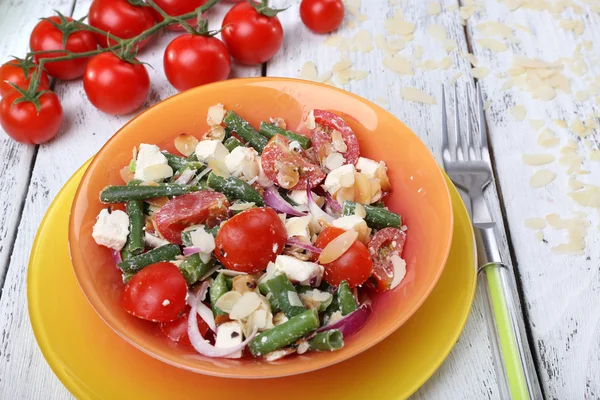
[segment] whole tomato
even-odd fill
[[[86,68],[83,80],[85,93],[93,105],[102,111],[109,114],[120,115],[131,113],[140,107],[145,101],[148,95],[150,87],[150,80],[145,66],[140,63],[132,63],[122,60],[112,53],[108,52],[94,56]]]
[[[328,33],[333,31],[341,25],[344,17],[344,6],[342,0],[302,0],[300,7],[300,16],[304,24],[311,30],[316,33]]]
[[[8,135],[15,140],[22,143],[31,144],[40,144],[48,141],[55,136],[60,128],[63,118],[63,111],[59,100],[55,93],[51,92],[47,92],[39,96],[39,112],[33,102],[29,101],[21,101],[14,104],[15,101],[24,97],[20,93],[14,91],[4,96],[0,104],[0,124]]]
[[[257,3],[251,4],[248,1],[234,5],[227,13],[222,23],[222,37],[232,56],[235,60],[243,64],[251,65],[263,63],[271,59],[280,48],[283,42],[283,30],[280,22],[276,15],[268,16],[260,13],[255,7],[261,8],[262,6]],[[262,12],[270,14],[275,14],[275,10],[268,9]]]
[[[206,0],[155,0],[155,3],[170,16],[177,16],[192,12],[193,11],[208,1]],[[184,31],[184,28],[179,24],[170,25],[167,29],[174,31]],[[164,18],[159,13],[153,9],[152,11],[157,22],[161,22]],[[196,18],[193,18],[186,21],[189,25],[195,26],[196,22]]]
[[[0,67],[0,96],[3,96],[16,90],[9,84],[9,82],[27,91],[33,73],[36,69],[36,64],[29,66],[24,64],[19,60],[14,59],[4,64]],[[40,91],[49,89],[50,85],[48,74],[43,70],[41,76],[39,83],[38,90]],[[25,76],[25,71],[27,71],[27,76]]]
[[[169,81],[177,90],[182,91],[208,83],[227,79],[231,69],[231,59],[226,46],[218,39],[214,37],[191,34],[183,34],[172,41],[167,47],[164,54],[164,70]]]
[[[152,27],[155,23],[154,17],[150,7],[144,6],[136,6],[132,5],[126,0],[94,0],[90,7],[88,21],[90,25],[107,32],[122,39],[128,39],[136,36],[140,34],[144,31]],[[117,42],[104,35],[96,33],[96,38],[101,47],[107,47],[107,43],[112,46]],[[149,38],[137,43],[137,48],[140,49],[146,45],[150,39]]]
[[[59,50],[56,52],[35,56],[35,60],[39,63],[39,60],[43,58],[53,58],[66,55],[63,51],[63,32],[47,20],[49,20],[59,25],[63,25],[60,18],[56,15],[45,20],[40,21],[34,28],[30,37],[30,47],[33,52],[42,51]],[[69,80],[78,78],[82,76],[90,57],[84,57],[71,60],[67,60],[55,62],[46,62],[44,66],[49,75],[56,78],[64,80]],[[88,31],[77,31],[69,34],[66,43],[66,50],[75,53],[87,52],[97,49],[97,43],[94,34]],[[68,22],[74,21],[71,18],[65,17]]]

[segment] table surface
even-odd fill
[[[361,75],[348,70],[334,73],[329,82],[382,105],[407,124],[440,160],[439,106],[411,100],[403,88],[416,88],[440,100],[440,85],[458,81],[462,121],[466,119],[465,87],[478,78],[483,88],[496,180],[486,197],[500,228],[503,256],[515,266],[537,369],[547,398],[600,399],[600,185],[600,158],[598,129],[600,82],[597,43],[600,39],[600,6],[597,0],[487,0],[475,2],[464,0],[423,1],[419,0],[348,0],[345,21],[340,31],[328,36],[310,34],[299,20],[297,0],[276,0],[270,4],[291,7],[279,15],[285,32],[283,48],[267,65],[252,67],[233,66],[232,77],[262,76],[310,77],[301,71],[308,61],[317,67],[317,79],[325,81],[337,62],[349,58],[352,70],[368,72],[364,78],[347,81],[344,77]],[[99,112],[85,98],[81,81],[55,82],[54,88],[62,102],[66,118],[57,139],[40,146],[26,146],[0,136],[0,169],[4,187],[0,196],[0,399],[65,398],[72,397],[49,369],[34,339],[27,312],[26,279],[29,254],[38,225],[56,193],[81,164],[90,157],[132,116],[114,117]],[[468,322],[452,353],[432,378],[414,395],[414,399],[499,398],[481,298],[478,293]],[[53,9],[78,18],[88,13],[91,0],[7,0],[0,2],[0,61],[26,53],[29,35],[38,18],[51,15]],[[152,90],[144,109],[176,93],[162,72],[162,52],[174,34],[164,33],[140,54],[140,59],[151,64]],[[212,26],[218,27],[229,5],[222,4],[209,12]],[[556,178],[541,188],[531,187],[546,175]]]

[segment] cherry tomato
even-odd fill
[[[189,34],[184,34],[174,39],[167,47],[164,56],[164,69],[168,80],[177,90],[182,91],[201,85],[226,79],[229,75],[231,68],[231,59],[226,46],[218,38]]]
[[[32,51],[39,51],[60,50],[56,52],[40,55],[36,55],[35,60],[39,63],[40,58],[53,58],[66,55],[63,51],[63,33],[50,22],[46,20],[41,20],[34,28],[30,37],[30,47]],[[64,80],[76,79],[83,75],[89,57],[84,57],[75,59],[56,62],[45,62],[44,67],[50,76]],[[66,44],[66,50],[74,53],[78,53],[92,51],[97,49],[97,43],[94,34],[88,31],[77,31],[69,34]],[[62,20],[57,16],[47,18],[60,26]],[[66,17],[67,21],[72,21],[70,17]]]
[[[127,312],[139,318],[156,322],[166,322],[174,320],[184,311],[186,305],[187,287],[186,281],[176,265],[169,262],[160,262],[146,267],[135,274],[125,287],[122,299],[122,305]]]
[[[264,148],[261,158],[261,164],[265,174],[271,181],[284,188],[294,190],[305,190],[309,186],[312,188],[316,187],[326,176],[322,168],[312,163],[308,155],[302,150],[298,151],[290,148],[291,141],[282,135],[275,135]],[[293,185],[297,173],[298,180],[297,183]],[[294,179],[289,181],[287,177],[293,175]]]
[[[332,140],[332,134],[335,130],[339,132],[346,146],[346,151],[341,153],[345,159],[345,164],[355,164],[360,156],[359,144],[356,136],[352,130],[342,118],[331,112],[324,110],[314,110],[314,114],[316,127],[310,131],[311,137],[312,145],[315,150],[319,160],[323,163],[328,154],[335,150]]]
[[[208,1],[206,0],[155,0],[155,3],[170,16],[179,16],[193,11]],[[168,29],[174,31],[184,31],[184,28],[179,24],[169,25]],[[153,10],[152,11],[157,22],[163,21],[164,19],[157,11]],[[196,26],[196,18],[193,18],[185,21],[192,26]]]
[[[373,270],[373,264],[367,247],[361,241],[356,240],[344,254],[332,262],[324,265],[324,280],[329,284],[333,286],[338,286],[342,281],[346,280],[351,288],[361,285],[368,279]],[[345,232],[342,228],[328,227],[321,232],[316,241],[315,246],[322,249],[334,239]]]
[[[239,272],[253,273],[265,270],[269,262],[275,261],[276,256],[282,253],[287,239],[287,232],[283,223],[275,211],[270,208],[251,208],[236,215],[227,221],[218,231],[215,242],[216,246],[214,252],[219,261],[227,268]]]
[[[337,29],[342,23],[344,16],[344,6],[342,0],[302,0],[300,7],[300,17],[304,24],[311,30],[316,33],[328,33]]]
[[[232,56],[235,60],[243,64],[252,65],[262,63],[270,60],[281,47],[283,40],[283,30],[280,22],[277,16],[271,17],[260,14],[248,1],[234,5],[227,13],[222,23],[223,30],[222,37]]]
[[[27,77],[25,77],[24,69],[19,66],[19,61],[13,60],[3,64],[0,68],[0,96],[3,96],[16,90],[7,82],[12,83],[21,88],[27,90],[29,86],[32,75],[36,69],[36,65],[27,68]],[[42,72],[38,89],[40,91],[50,89],[50,83],[48,75],[44,70]]]
[[[150,78],[144,65],[140,63],[134,64],[121,60],[114,53],[108,52],[94,56],[85,69],[84,82],[84,89],[89,100],[95,107],[106,113],[117,115],[129,114],[139,108],[145,101],[148,95],[150,87]]]
[[[191,344],[188,335],[188,318],[191,308],[190,306],[186,306],[182,315],[171,321],[161,323],[160,326],[161,331],[171,340],[180,343]],[[201,335],[205,338],[208,331],[209,331],[209,327],[202,318],[197,318],[197,324]]]
[[[377,232],[368,244],[369,251],[373,258],[374,266],[372,277],[378,291],[384,291],[389,289],[393,279],[394,269],[391,259],[392,255],[397,255],[401,257],[406,239],[406,233],[399,229],[392,227],[387,227]]]
[[[209,191],[200,191],[176,197],[170,200],[156,212],[155,219],[158,230],[163,236],[166,239],[172,243],[182,244],[181,237],[182,230],[191,225],[205,223],[210,226],[213,226],[226,216],[229,203],[226,198],[222,193]]]
[[[122,39],[128,39],[136,36],[140,34],[144,31],[152,27],[155,23],[154,17],[150,7],[144,6],[136,6],[132,5],[126,0],[94,0],[90,7],[88,18],[89,24],[94,27],[98,28]],[[107,43],[112,46],[117,42],[108,38],[105,34],[95,33],[97,41],[102,47],[108,47]],[[144,47],[150,39],[149,38],[137,43],[137,48],[140,49]]]
[[[15,91],[4,96],[0,104],[0,124],[8,135],[15,140],[22,143],[31,144],[40,144],[48,141],[56,135],[62,123],[63,117],[63,111],[59,100],[55,93],[48,92],[39,97],[40,106],[39,113],[33,102],[25,101],[13,104],[15,100],[22,98],[21,94]]]

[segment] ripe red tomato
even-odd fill
[[[270,60],[281,47],[283,40],[283,30],[280,22],[277,16],[271,17],[260,14],[248,1],[234,5],[227,13],[222,23],[223,30],[222,35],[223,40],[227,46],[233,58],[240,63],[250,65],[259,64]]]
[[[160,326],[161,331],[171,340],[180,343],[191,344],[188,335],[188,318],[191,307],[187,305],[182,315],[171,321],[161,323]],[[197,318],[197,324],[202,337],[206,338],[206,335],[209,330],[209,327],[202,318]]]
[[[35,56],[36,63],[43,58],[53,58],[67,55],[62,50],[64,50],[62,42],[64,34],[47,20],[41,20],[34,28],[30,37],[30,47],[32,51],[40,51],[59,50],[56,52]],[[63,80],[67,80],[79,78],[83,75],[89,56],[77,59],[54,62],[45,62],[44,67],[50,76]],[[97,43],[94,34],[88,31],[77,31],[69,34],[66,44],[66,50],[75,53],[87,52],[97,49]],[[57,24],[61,24],[60,18],[56,16],[48,18]],[[66,17],[69,22],[73,20],[70,18]]]
[[[171,262],[160,262],[146,267],[135,274],[125,287],[122,299],[122,305],[127,312],[139,318],[156,322],[166,322],[171,321],[178,317],[186,307],[187,285],[185,279],[177,267]]]
[[[12,83],[21,88],[27,90],[29,86],[32,74],[36,69],[35,65],[28,68],[27,77],[25,77],[24,70],[23,68],[19,67],[19,61],[13,60],[3,64],[0,68],[0,96],[3,96],[16,90],[7,82]],[[38,89],[40,91],[50,89],[50,84],[48,75],[44,70],[42,72]]]
[[[275,135],[264,148],[261,158],[261,164],[265,174],[270,180],[280,186],[293,190],[306,190],[307,184],[312,188],[316,187],[326,176],[325,172],[317,165],[311,163],[307,154],[303,151],[298,152],[290,148],[291,141],[282,135]],[[289,174],[290,169],[296,169],[298,173],[299,177],[297,184],[292,187],[286,187],[284,178],[282,180],[280,174],[283,170],[283,175]]]
[[[332,135],[333,131],[337,131],[341,133],[341,137],[346,145],[346,151],[341,153],[346,160],[345,164],[355,164],[360,156],[359,144],[356,136],[347,123],[339,116],[329,111],[323,110],[314,110],[316,128],[311,130],[311,137],[312,145],[321,162],[323,162],[325,157],[333,150]]]
[[[150,7],[144,6],[133,6],[126,0],[94,0],[91,4],[88,17],[88,21],[90,25],[112,34],[122,39],[128,39],[136,36],[155,25],[155,20]],[[108,47],[107,43],[112,46],[116,41],[108,39],[106,35],[95,33],[97,41],[102,47]],[[144,47],[150,39],[149,38],[137,43],[137,48],[140,49]]]
[[[210,226],[213,226],[226,216],[229,203],[226,198],[222,193],[203,190],[176,197],[170,200],[156,212],[155,219],[158,230],[163,236],[166,239],[172,243],[182,244],[181,237],[182,230],[191,225],[205,223]]]
[[[94,56],[86,68],[83,82],[86,94],[91,103],[103,112],[116,115],[128,114],[139,108],[145,101],[148,95],[150,87],[150,79],[145,67],[142,63],[134,64],[121,60],[114,53],[108,52]]]
[[[206,0],[155,0],[155,3],[170,16],[179,16],[193,11],[208,1]],[[168,29],[174,31],[184,31],[184,28],[179,24],[169,25]],[[164,19],[157,11],[153,10],[152,11],[157,22],[163,21]],[[193,18],[185,21],[192,26],[196,26],[196,18]]]
[[[283,223],[275,211],[270,208],[251,208],[236,215],[227,221],[218,231],[215,242],[216,246],[214,253],[219,260],[226,268],[239,272],[253,273],[265,270],[269,262],[275,261],[276,256],[282,253],[287,239],[287,232]]]
[[[311,30],[316,33],[328,33],[337,29],[342,23],[344,16],[344,6],[342,0],[302,0],[300,7],[300,16],[304,24]]]
[[[15,104],[12,103],[23,96],[19,93],[14,91],[5,95],[0,103],[0,124],[8,135],[15,140],[22,143],[31,144],[40,144],[48,141],[56,135],[62,123],[63,117],[63,111],[59,100],[55,93],[51,92],[47,92],[39,98],[40,104],[40,110],[38,111],[32,102],[26,101]]]
[[[231,59],[226,46],[218,38],[189,34],[184,34],[174,39],[167,47],[164,56],[164,69],[168,80],[177,90],[182,91],[201,85],[226,79],[229,75],[231,68]]]
[[[368,279],[373,270],[373,264],[367,247],[361,241],[356,240],[344,254],[332,262],[324,265],[324,280],[329,284],[333,286],[338,286],[342,281],[346,280],[351,288],[361,285]],[[345,232],[342,228],[328,227],[321,232],[317,239],[315,246],[322,249],[334,239]]]
[[[377,232],[368,244],[369,252],[373,257],[374,263],[374,267],[372,276],[378,291],[384,291],[389,289],[393,279],[394,269],[391,259],[392,255],[402,256],[403,251],[406,238],[406,233],[399,229],[392,227],[387,227]]]

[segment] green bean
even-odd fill
[[[215,262],[214,258],[212,258],[206,263],[203,262],[200,256],[201,255],[197,253],[189,256],[184,260],[180,263],[179,268],[182,274],[186,280],[189,285],[196,283],[202,275],[203,276],[207,272],[214,266]]]
[[[296,290],[300,294],[307,294],[305,293],[311,291],[315,290],[323,292],[323,290],[316,289],[312,287],[308,286],[300,285],[302,286],[298,286]],[[328,297],[330,298],[324,302],[320,302],[318,311],[320,312],[324,312],[331,303],[333,300],[333,295]]]
[[[377,229],[382,229],[386,227],[394,227],[399,228],[402,224],[401,216],[386,209],[363,204],[366,214],[365,221],[370,228]],[[347,216],[350,215],[354,215],[355,209],[357,203],[350,201],[345,201],[343,204],[343,215]]]
[[[275,297],[271,294],[269,297],[270,290],[266,283],[267,282],[263,282],[258,285],[258,286],[260,293],[267,298],[271,306],[271,310],[272,314],[274,314],[280,311],[280,308]]]
[[[129,218],[129,232],[126,245],[128,252],[133,255],[140,254],[145,249],[144,236],[144,230],[145,222],[143,201],[139,200],[133,200],[126,203],[126,211]]]
[[[270,139],[277,134],[279,134],[291,140],[292,141],[296,141],[300,144],[302,148],[307,149],[311,147],[311,140],[306,136],[284,129],[277,126],[273,124],[263,121],[260,125],[260,133],[264,136]]]
[[[315,351],[332,351],[340,349],[344,346],[343,337],[342,333],[337,329],[333,329],[318,333],[311,339],[308,341],[309,345],[309,349]]]
[[[158,262],[174,260],[176,256],[181,254],[179,246],[174,244],[169,244],[151,250],[145,253],[131,257],[125,260],[121,261],[118,265],[123,272],[135,272],[147,266]]]
[[[299,204],[289,197],[286,190],[278,190],[279,193],[282,198],[291,205],[294,206],[298,206]]]
[[[228,178],[224,178],[216,174],[213,171],[209,173],[207,183],[210,188],[223,193],[231,200],[237,199],[253,203],[258,206],[263,206],[264,202],[260,194],[252,186],[241,180],[232,176]]]
[[[229,291],[229,288],[226,279],[225,274],[219,273],[210,288],[209,294],[210,300],[212,306],[213,314],[216,315],[223,315],[227,313],[220,309],[215,306],[218,299],[224,294]]]
[[[240,136],[242,139],[255,149],[256,149],[259,154],[262,152],[268,141],[268,140],[249,124],[249,122],[245,120],[233,111],[229,111],[224,118],[224,123]]]
[[[339,300],[336,292],[335,294],[334,292],[331,303],[328,306],[324,312],[323,321],[325,323],[326,323],[334,312],[339,311],[340,306],[339,304]]]
[[[104,188],[100,194],[100,200],[104,203],[121,203],[136,200],[143,200],[166,196],[177,196],[200,190],[201,187],[189,185],[167,184],[163,184],[156,186],[133,186],[129,185],[119,186],[108,186]]]
[[[199,161],[196,154],[195,153],[195,152],[193,153],[189,156],[187,157],[186,161],[189,162],[197,162]]]
[[[212,236],[216,238],[217,234],[220,229],[220,225],[221,224],[217,225],[212,228],[206,229],[206,231],[212,235]]]
[[[234,150],[237,147],[243,147],[244,145],[243,143],[236,138],[232,136],[233,137],[230,137],[224,141],[224,145],[230,152]]]
[[[346,315],[349,314],[357,309],[357,303],[347,281],[343,280],[340,284],[337,291],[338,299],[342,315]]]
[[[258,334],[254,339],[249,342],[248,347],[254,356],[264,355],[282,348],[289,345],[309,333],[315,330],[319,327],[319,320],[317,310],[307,310],[291,318],[286,322],[271,329]]]
[[[168,165],[174,170],[172,171],[177,171],[183,168],[184,168],[187,163],[187,161],[185,157],[175,155],[163,150],[162,154],[166,157]]]
[[[293,296],[298,294],[285,274],[281,274],[272,278],[265,283],[272,294],[272,298],[275,298],[276,303],[283,312],[289,318],[302,313],[307,309],[303,306],[299,306],[290,304],[290,297],[289,293],[291,292]]]
[[[127,284],[131,278],[135,275],[135,272],[126,272],[122,273],[122,280],[124,284]]]

